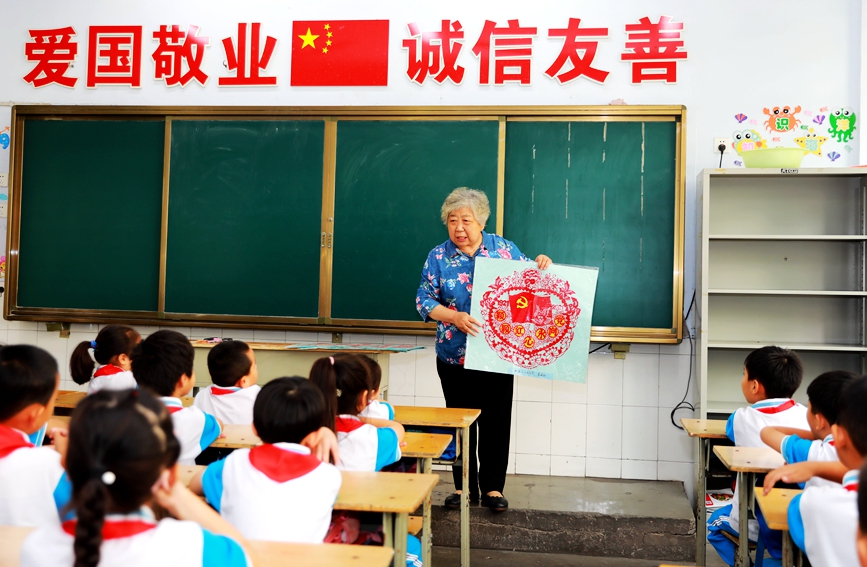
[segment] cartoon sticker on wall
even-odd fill
[[[4,255],[0,256],[0,279],[5,279],[6,263],[6,257],[7,256]]]
[[[830,127],[827,131],[839,142],[847,142],[853,140],[853,133],[856,128],[856,115],[854,111],[848,107],[844,107],[834,111],[829,116]]]
[[[760,134],[756,130],[749,130],[737,131],[733,133],[732,138],[733,138],[732,147],[738,153],[758,149],[765,147],[765,143]]]
[[[6,125],[0,132],[0,149],[7,150],[10,144],[10,135],[9,137],[10,127]]]
[[[800,120],[795,115],[801,111],[801,106],[798,105],[793,108],[786,106],[781,107],[776,106],[771,110],[764,108],[763,111],[768,117],[764,124],[769,131],[784,133],[792,130],[800,124]]]
[[[821,136],[815,133],[813,128],[809,128],[809,131],[804,136],[800,137],[794,138],[794,142],[799,146],[807,151],[807,155],[812,154],[820,156],[822,155],[822,146],[828,139],[827,137]]]

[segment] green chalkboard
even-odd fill
[[[318,317],[320,235],[324,141],[324,120],[212,120],[208,121],[174,120],[172,125],[166,281],[166,312],[177,313],[297,317]]]
[[[592,325],[597,326],[658,328],[672,329],[677,128],[675,122],[539,122],[507,122],[504,223],[504,236],[514,241],[527,254],[546,253],[557,263],[597,266],[600,270]]]
[[[332,317],[344,319],[371,319],[395,321],[421,321],[413,303],[422,267],[430,249],[448,239],[447,231],[440,218],[440,208],[446,196],[456,187],[466,186],[484,191],[492,204],[496,203],[498,135],[498,121],[347,121],[338,121],[335,199]],[[497,220],[493,210],[486,227],[493,232]]]
[[[157,311],[164,139],[164,123],[160,120],[68,120],[27,120],[24,132],[21,201],[18,289],[18,307],[138,311]]]

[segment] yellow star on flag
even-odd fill
[[[314,41],[320,36],[312,34],[310,28],[308,28],[306,34],[297,36],[303,40],[302,49],[309,45],[315,49],[315,45]]]
[[[330,24],[325,24],[323,28],[327,30],[330,29]]]
[[[327,54],[328,52],[328,48],[326,47],[322,49],[323,53]]]
[[[326,43],[327,46],[331,46],[332,45],[332,41],[331,40],[327,40]]]
[[[330,37],[328,38],[332,37],[333,33],[332,35],[332,32],[328,31],[330,32],[327,32],[327,37]]]

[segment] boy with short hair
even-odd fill
[[[867,405],[867,378],[863,377],[851,382],[842,392],[837,423],[832,427],[839,463],[809,461],[781,467],[769,473],[765,479],[764,490],[767,494],[778,481],[795,483],[804,482],[816,476],[839,483],[833,486],[810,486],[801,494],[792,499],[788,512],[788,525],[791,536],[796,545],[806,553],[812,565],[822,567],[858,565],[858,554],[855,536],[858,526],[859,470],[867,453],[867,413],[864,409]]]
[[[807,419],[810,429],[804,430],[773,426],[765,427],[761,433],[762,440],[773,449],[781,453],[788,464],[809,461],[821,461],[836,462],[838,458],[832,434],[832,427],[837,421],[841,393],[845,386],[860,376],[850,372],[839,370],[824,373],[816,378],[807,389],[808,403]],[[818,485],[828,482],[820,478],[814,478],[807,482],[807,486]]]
[[[764,427],[775,426],[804,429],[808,426],[806,415],[807,408],[791,399],[801,382],[803,373],[801,361],[795,352],[774,346],[767,346],[750,352],[744,362],[744,369],[741,385],[744,396],[750,406],[738,409],[729,417],[726,428],[727,435],[737,446],[750,447],[765,447],[760,434]],[[735,489],[731,504],[716,511],[708,519],[708,540],[727,564],[734,565],[735,557],[735,545],[722,532],[738,536],[739,518],[738,493]],[[764,538],[767,548],[773,557],[779,558],[781,554],[781,534],[775,531],[773,538]],[[758,539],[759,527],[757,521],[749,521],[749,537],[752,542]]]
[[[53,412],[60,381],[56,360],[45,350],[29,345],[14,345],[0,348],[0,525],[40,526],[60,523],[59,510],[65,506],[71,496],[71,487],[62,467],[60,448],[34,446],[29,437],[42,430]]]
[[[194,406],[218,418],[224,423],[247,425],[253,423],[253,406],[261,387],[257,385],[258,371],[254,352],[245,342],[233,340],[219,343],[210,350],[207,359],[208,368],[213,384],[200,390],[195,397]]]
[[[196,457],[220,436],[223,424],[216,418],[195,407],[184,407],[180,399],[191,391],[195,382],[193,367],[194,357],[194,350],[188,339],[178,332],[167,330],[161,330],[151,335],[139,343],[132,354],[132,371],[138,385],[149,389],[160,397],[170,413],[173,422],[175,434],[181,444],[181,453],[177,463],[183,465],[194,465]]]
[[[381,392],[382,369],[377,362],[367,355],[361,354],[358,357],[368,370],[371,380],[371,389],[368,398],[368,406],[358,414],[361,417],[376,418],[394,421],[394,409],[388,402],[379,399]]]
[[[191,482],[190,489],[201,495],[247,538],[265,540],[304,543],[322,543],[329,528],[333,506],[340,488],[342,477],[336,466],[321,462],[303,443],[326,424],[326,407],[324,397],[317,387],[303,377],[277,378],[266,384],[255,401],[253,422],[255,431],[264,444],[254,448],[236,450],[226,458],[211,464]]]

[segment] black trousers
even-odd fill
[[[469,455],[463,455],[463,463],[469,466],[469,495],[475,499],[481,494],[495,491],[502,492],[505,484],[510,442],[511,413],[514,383],[513,375],[464,369],[464,366],[445,363],[438,358],[437,367],[447,407],[475,409],[482,410],[479,419],[470,427],[469,446]],[[460,487],[462,480],[462,468],[457,466],[452,468],[456,487]],[[478,461],[476,456],[478,447]]]

